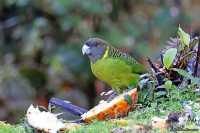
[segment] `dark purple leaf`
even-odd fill
[[[168,41],[167,42],[168,44],[174,46],[176,46],[176,43]]]

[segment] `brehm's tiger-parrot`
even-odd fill
[[[139,77],[140,75],[148,72],[143,66],[130,56],[118,50],[113,47],[107,42],[101,39],[97,38],[91,38],[85,42],[83,48],[82,46],[82,51],[83,55],[87,54],[90,60],[91,65],[91,69],[94,75],[99,79],[105,82],[111,86],[114,92],[109,98],[107,102],[108,102],[119,93],[122,93],[124,90],[131,89],[138,86],[137,85],[139,81]]]

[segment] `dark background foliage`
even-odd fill
[[[81,49],[85,41],[93,37],[101,38],[109,42],[110,44],[124,52],[129,54],[149,69],[149,65],[144,61],[148,56],[153,62],[157,61],[164,45],[167,45],[166,41],[171,37],[176,38],[179,24],[180,24],[183,30],[189,33],[191,28],[195,28],[195,35],[199,35],[200,11],[200,2],[197,0],[102,0],[0,0],[0,120],[6,121],[12,124],[18,123],[23,116],[23,112],[32,104],[47,107],[49,100],[53,97],[63,100],[69,101],[82,108],[89,109],[96,105],[100,99],[106,99],[107,97],[101,97],[100,92],[110,90],[109,86],[95,78],[91,72],[88,57],[82,55]],[[68,119],[75,119],[75,116],[67,113],[61,117]],[[63,112],[57,109],[56,112]]]

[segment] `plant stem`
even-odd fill
[[[153,76],[153,89],[152,87],[153,91],[153,97],[152,101],[154,102],[155,101],[154,97],[155,91],[155,76]]]

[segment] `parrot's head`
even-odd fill
[[[85,42],[83,48],[82,46],[82,51],[83,55],[86,54],[87,54],[90,59],[91,62],[94,63],[99,60],[102,59],[109,45],[109,43],[101,39],[97,38],[91,38]]]

